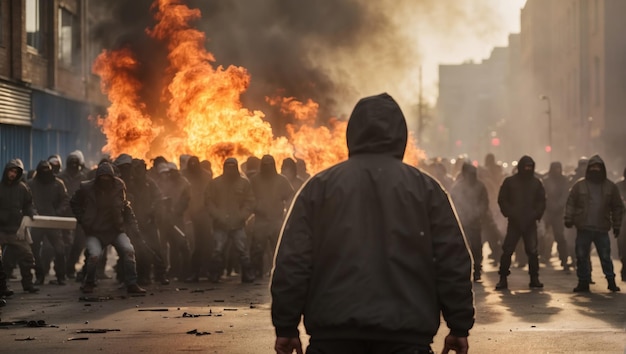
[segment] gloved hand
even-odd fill
[[[614,237],[616,238],[618,237],[620,233],[620,229],[619,228],[615,228],[613,229]]]
[[[565,221],[564,224],[565,227],[568,228],[572,228],[574,226],[573,223],[574,222],[569,221]]]

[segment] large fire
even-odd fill
[[[287,157],[294,157],[306,161],[309,173],[315,173],[347,158],[348,154],[345,142],[346,122],[331,117],[327,126],[317,126],[319,105],[311,100],[302,102],[292,97],[267,97],[266,101],[271,105],[279,107],[281,114],[291,117],[293,122],[286,127],[288,137],[275,137],[263,112],[250,110],[242,106],[241,97],[249,85],[250,76],[245,68],[234,66],[213,68],[215,58],[204,48],[205,34],[189,26],[190,21],[200,18],[200,11],[186,6],[179,0],[157,0],[153,3],[157,24],[146,32],[150,36],[167,44],[169,65],[164,75],[166,89],[160,93],[160,99],[167,107],[165,117],[150,116],[146,111],[146,103],[140,101],[139,91],[146,88],[133,76],[139,65],[130,50],[104,51],[96,60],[92,71],[101,77],[102,88],[111,102],[106,118],[99,118],[98,122],[107,138],[107,143],[103,150],[114,157],[124,152],[139,158],[150,159],[160,155],[171,161],[176,161],[180,155],[187,154],[209,160],[216,172],[220,172],[224,158],[234,156],[241,162],[251,156],[273,155],[278,162]],[[407,149],[406,162],[416,165],[421,154],[411,137]]]

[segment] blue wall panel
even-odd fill
[[[30,144],[30,127],[4,124],[0,124],[0,162],[2,165],[2,169],[11,159],[20,158],[23,162],[26,169],[29,169],[31,165]]]

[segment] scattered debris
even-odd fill
[[[110,296],[80,296],[79,299],[79,301],[88,302],[102,302],[107,301],[115,299],[114,298]]]
[[[210,332],[205,332],[207,331],[200,332],[196,329],[191,330],[186,332],[188,334],[193,334],[197,336],[209,335],[212,333]]]
[[[138,309],[138,311],[143,312],[149,311],[152,312],[166,312],[170,310],[167,308],[156,308],[154,309]]]
[[[91,333],[101,333],[114,332],[118,332],[121,330],[119,329],[80,329],[82,330],[77,330],[76,333],[82,333],[80,334]]]
[[[45,320],[36,320],[38,321],[31,320],[26,323],[26,327],[42,327],[59,328],[59,326],[50,324],[47,324]]]
[[[31,336],[24,338],[16,338],[15,341],[31,341],[37,339],[34,337],[29,337]]]
[[[191,293],[204,293],[205,291],[201,289],[194,289],[196,290],[192,290]]]
[[[185,312],[182,315],[183,318],[190,318],[203,317],[207,317],[212,316],[212,313],[206,314],[193,314]]]
[[[238,309],[234,308],[225,308],[222,310],[227,311],[238,311]]]
[[[214,302],[224,302],[224,300],[222,299],[218,299],[214,300]]]
[[[89,338],[87,337],[71,337],[66,340],[70,341],[87,340],[89,340]]]
[[[217,331],[214,332],[220,334],[221,334],[225,333],[221,330],[217,330]]]

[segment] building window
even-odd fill
[[[58,57],[59,63],[66,66],[70,66],[78,64],[80,55],[79,48],[79,34],[78,21],[76,16],[65,8],[59,8],[58,15]]]
[[[43,47],[42,32],[41,33],[42,27],[42,0],[26,0],[26,6],[25,10],[26,14],[26,21],[27,43],[28,46],[34,49],[38,52],[42,52]]]

